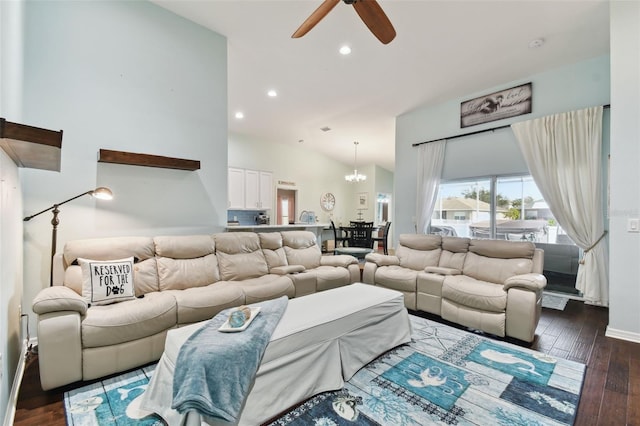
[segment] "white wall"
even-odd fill
[[[396,123],[395,217],[395,235],[415,232],[416,192],[417,166],[416,161],[416,149],[411,144],[505,125],[546,115],[598,105],[609,104],[609,57],[604,56],[506,83],[499,87],[489,88],[437,105],[424,107],[398,117]],[[445,179],[517,173],[526,173],[527,169],[512,131],[505,129],[457,139],[448,143],[443,173]],[[532,81],[533,95],[532,114],[487,123],[469,128],[459,129],[460,102]]]
[[[638,184],[640,178],[640,3],[614,1],[610,3],[611,35],[611,111],[610,215],[610,319],[606,335],[640,342],[640,234],[626,232],[628,218],[640,218],[640,192]]]
[[[321,154],[313,153],[303,147],[294,147],[283,144],[268,142],[245,136],[233,134],[229,138],[229,166],[250,169],[270,171],[274,173],[274,185],[278,186],[278,181],[293,182],[296,186],[279,185],[284,188],[297,189],[299,205],[298,214],[303,210],[311,210],[316,212],[320,223],[329,223],[330,215],[320,208],[320,196],[327,192],[332,192],[336,197],[336,205],[331,217],[337,223],[347,223],[357,217],[357,193],[368,192],[370,205],[363,215],[366,220],[373,220],[375,192],[378,185],[385,185],[390,175],[392,183],[393,173],[372,165],[361,167],[359,172],[367,175],[367,181],[358,183],[349,183],[345,181],[344,176],[353,172],[353,165],[346,165]],[[381,175],[385,179],[376,178]]]
[[[20,308],[23,292],[23,262],[22,251],[16,249],[22,247],[22,198],[17,167],[13,160],[0,148],[0,296],[1,307],[0,322],[1,326],[0,333],[0,352],[2,356],[0,363],[0,369],[2,376],[0,383],[0,413],[4,413],[6,408],[21,351],[23,338],[20,326]],[[1,421],[5,414],[0,417]]]
[[[0,148],[0,316],[0,353],[2,357],[0,364],[0,421],[8,420],[7,405],[21,351],[21,343],[24,338],[20,325],[19,310],[23,293],[22,221],[22,197],[19,179],[18,169],[14,162]],[[22,56],[23,40],[22,33],[23,3],[20,1],[0,2],[0,116],[5,118],[12,117],[19,122],[21,117],[22,65]]]
[[[63,131],[61,172],[21,169],[25,216],[99,186],[108,186],[114,191],[114,201],[98,201],[86,196],[60,207],[58,251],[67,240],[102,236],[184,234],[220,231],[226,222],[227,178],[227,55],[225,38],[179,17],[151,3],[138,1],[40,1],[26,3],[24,95],[24,122],[36,126]],[[24,224],[24,302],[34,328],[35,316],[30,309],[31,301],[40,289],[48,285],[50,255],[51,213],[46,213]],[[200,160],[202,169],[193,172],[134,166],[96,163],[99,148]]]

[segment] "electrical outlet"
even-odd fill
[[[21,304],[19,304],[18,307],[18,319],[20,323],[22,319],[22,311]]]

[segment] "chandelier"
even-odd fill
[[[354,163],[354,170],[353,174],[350,174],[345,176],[345,180],[349,182],[356,182],[365,181],[366,179],[366,175],[360,174],[358,173],[357,168],[357,147],[359,143],[360,142],[354,141],[355,150]]]

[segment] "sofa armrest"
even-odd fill
[[[271,274],[282,275],[297,273],[305,271],[305,267],[302,265],[285,265],[287,266],[282,266],[271,268],[270,271]]]
[[[533,273],[524,274],[513,276],[505,280],[504,286],[504,290],[506,291],[511,288],[515,287],[524,288],[533,291],[542,291],[546,287],[547,281],[545,276],[541,274]]]
[[[322,256],[320,261],[321,266],[328,266],[341,267],[348,268],[348,265],[358,263],[357,259],[350,255],[335,255],[333,256]]]
[[[81,315],[85,315],[88,308],[88,304],[86,300],[79,295],[73,290],[64,286],[53,286],[42,289],[33,300],[32,305],[33,312],[39,315],[53,312],[66,311],[70,311],[77,312]]]
[[[400,261],[398,257],[394,255],[385,255],[377,253],[370,253],[365,256],[365,261],[374,263],[378,266],[384,266],[399,265]]]
[[[460,270],[453,268],[442,267],[432,266],[428,266],[423,270],[428,273],[432,273],[440,275],[459,275],[462,273]]]

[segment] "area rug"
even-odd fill
[[[564,296],[554,295],[547,293],[543,293],[542,302],[542,307],[551,309],[560,310],[564,310],[568,302],[569,298]]]
[[[383,355],[366,366],[350,379],[341,390],[319,394],[272,422],[272,426],[287,425],[297,426],[380,425],[423,425],[436,424],[459,425],[570,425],[574,422],[585,370],[584,364],[557,358],[521,347],[468,332],[411,315],[412,341]],[[153,366],[65,393],[65,406],[68,425],[164,425],[160,418],[140,410],[137,404],[153,370]]]

